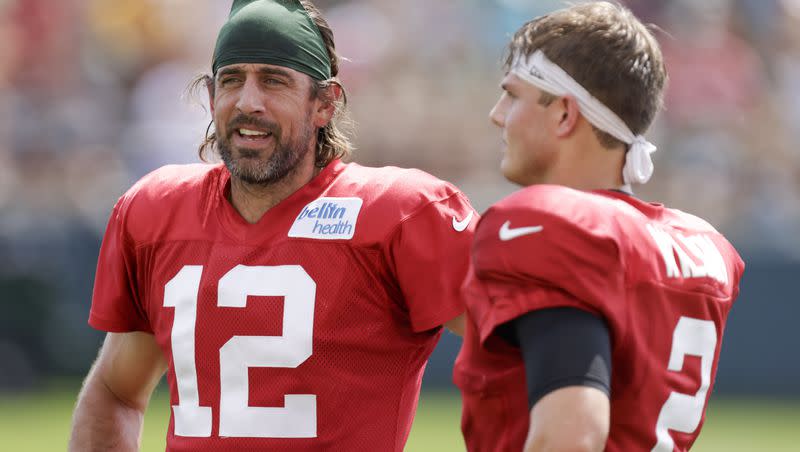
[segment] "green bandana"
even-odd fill
[[[219,68],[232,64],[249,63],[271,64],[290,68],[306,74],[317,80],[328,80],[331,76],[330,59],[318,28],[298,0],[234,0],[228,20],[221,29],[217,41],[211,70],[216,74]]]

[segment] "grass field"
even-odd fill
[[[703,452],[797,452],[800,448],[800,401],[723,400],[712,401],[704,430],[693,450]],[[68,436],[71,411],[78,388],[77,382],[55,384],[50,389],[32,394],[16,396],[0,395],[0,451],[29,452],[65,451]],[[456,393],[423,393],[418,412],[406,450],[414,452],[443,451],[464,451],[458,424],[460,403]],[[142,451],[164,451],[164,438],[169,410],[165,390],[159,389],[146,416]]]

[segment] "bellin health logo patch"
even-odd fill
[[[288,235],[290,237],[299,237],[321,239],[350,239],[354,236],[357,219],[363,202],[361,198],[353,198],[323,197],[315,200],[305,206],[300,213],[290,229]]]

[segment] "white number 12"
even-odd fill
[[[685,356],[690,355],[701,357],[701,385],[695,396],[672,392],[660,411],[656,426],[657,443],[650,452],[672,452],[674,448],[674,440],[670,435],[668,429],[688,433],[694,432],[698,427],[704,410],[707,392],[710,385],[712,367],[717,341],[717,334],[714,322],[687,317],[681,317],[674,331],[668,370],[678,372],[682,370]]]
[[[248,296],[284,296],[283,331],[282,336],[234,336],[219,349],[220,373],[220,436],[237,437],[307,438],[316,436],[316,394],[285,394],[285,407],[253,407],[248,405],[249,390],[248,367],[273,367],[296,368],[312,355],[313,324],[316,284],[302,267],[297,265],[277,266],[250,266],[238,265],[223,276],[218,283],[217,306],[227,308],[245,308]],[[171,335],[172,355],[178,391],[179,404],[173,406],[175,434],[179,436],[210,437],[212,428],[212,407],[200,406],[195,356],[195,334],[198,294],[203,266],[186,265],[165,285],[164,306],[175,308]]]

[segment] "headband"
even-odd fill
[[[219,68],[232,64],[249,63],[271,64],[290,68],[306,74],[317,80],[328,80],[331,76],[330,59],[319,30],[302,5],[296,0],[234,0],[229,17],[219,32],[213,57],[212,72],[216,75]]]
[[[581,112],[591,124],[630,146],[623,169],[623,180],[626,185],[646,183],[652,175],[654,168],[650,154],[656,151],[657,147],[648,141],[641,135],[634,135],[625,123],[615,113],[594,97],[565,71],[547,58],[542,50],[536,50],[531,56],[524,58],[517,54],[513,59],[511,66],[511,73],[542,90],[558,96],[570,95],[575,97]]]

